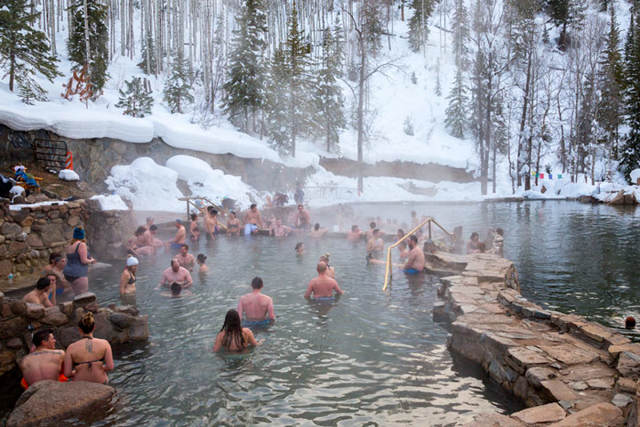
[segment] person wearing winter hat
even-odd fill
[[[137,266],[139,262],[137,258],[133,256],[129,256],[126,261],[126,266],[121,275],[120,280],[120,295],[130,295],[136,293],[136,276]]]
[[[84,228],[76,227],[73,232],[73,239],[70,245],[66,248],[65,252],[67,260],[67,264],[64,268],[63,273],[66,280],[70,283],[75,295],[87,292],[89,288],[88,279],[88,268],[89,264],[93,264],[97,261],[90,256],[85,239],[86,236]]]

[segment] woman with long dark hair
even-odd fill
[[[223,349],[228,352],[240,352],[251,346],[258,346],[262,344],[262,340],[258,342],[249,328],[243,328],[241,324],[241,320],[237,310],[231,309],[226,314],[224,323],[220,331],[217,336],[214,344],[213,351],[217,352]]]

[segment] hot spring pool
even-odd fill
[[[142,261],[138,270],[137,305],[149,318],[151,337],[147,344],[115,348],[116,368],[109,376],[120,395],[118,406],[104,422],[122,425],[209,425],[214,424],[245,425],[252,424],[307,425],[446,424],[469,420],[480,411],[514,411],[521,405],[509,397],[476,366],[464,360],[453,359],[446,347],[447,332],[432,320],[432,307],[437,298],[433,278],[410,283],[401,275],[396,275],[390,295],[382,292],[383,266],[367,267],[364,257],[364,243],[353,245],[341,239],[306,240],[307,253],[300,259],[294,253],[295,238],[280,240],[265,237],[235,239],[223,237],[209,244],[201,242],[198,252],[206,252],[211,272],[205,277],[194,274],[193,296],[180,299],[167,299],[154,290],[164,268],[169,265],[169,254]],[[273,296],[277,320],[268,330],[257,330],[256,337],[265,339],[264,345],[243,356],[220,356],[211,352],[213,341],[229,308],[235,308],[239,297],[250,290],[250,281],[257,274],[265,280],[264,293]],[[331,253],[338,280],[346,294],[334,304],[309,303],[303,297],[308,281],[313,277],[318,257],[327,251]],[[121,269],[115,266],[111,269],[92,272],[90,286],[102,305],[120,302],[117,283]]]

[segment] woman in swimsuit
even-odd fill
[[[68,346],[65,354],[64,367],[64,375],[75,381],[86,381],[107,384],[108,380],[107,372],[114,369],[114,364],[111,346],[107,340],[92,337],[95,327],[94,315],[90,312],[84,314],[79,323],[79,327],[82,335],[81,339]]]
[[[223,350],[230,352],[240,352],[251,346],[258,346],[262,344],[263,340],[257,341],[249,328],[243,328],[241,325],[241,320],[237,311],[232,309],[227,312],[223,326],[216,338],[213,349],[214,353]]]
[[[67,247],[66,252],[67,263],[63,271],[65,279],[70,283],[75,295],[88,292],[88,268],[89,264],[93,264],[97,261],[89,256],[87,246],[85,240],[85,233],[84,229],[76,227],[73,233],[73,242]]]
[[[126,266],[121,275],[120,282],[120,295],[135,294],[136,292],[136,274],[137,266],[139,262],[137,258],[132,256],[129,256],[126,261]]]
[[[192,241],[196,241],[197,242],[199,240],[200,232],[198,224],[198,215],[194,213],[192,215],[191,213],[190,233],[190,237]]]

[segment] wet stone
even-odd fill
[[[536,351],[526,347],[518,347],[516,348],[510,348],[507,352],[507,360],[512,360],[520,372],[524,373],[526,367],[533,365],[547,364],[552,361],[544,355],[541,351]]]
[[[82,294],[78,295],[74,298],[73,302],[76,307],[83,307],[85,306],[96,302],[96,297],[95,293],[87,292]]]
[[[590,426],[613,425],[618,425],[623,423],[622,412],[620,409],[609,403],[604,402],[590,406],[567,417],[559,423],[552,425],[555,427],[579,427]]]
[[[582,349],[570,344],[559,344],[561,345],[549,346],[538,346],[552,357],[565,364],[570,365],[585,363],[589,363],[599,358],[599,355],[595,352]]]
[[[563,408],[555,402],[548,404],[531,408],[520,411],[513,414],[511,416],[527,424],[549,423],[559,421],[565,418],[566,414]]]
[[[480,414],[475,417],[472,423],[466,425],[466,427],[524,427],[523,423],[510,417],[499,414],[492,413],[488,414]]]
[[[526,377],[530,384],[536,387],[542,387],[542,381],[544,381],[555,378],[557,376],[555,371],[549,368],[545,367],[533,367],[528,369],[526,373]]]
[[[629,378],[626,378],[622,377],[620,378],[619,378],[617,383],[618,389],[619,391],[629,393],[636,393],[637,386],[635,381]]]
[[[547,380],[541,382],[542,387],[551,397],[557,401],[564,400],[570,401],[575,400],[578,396],[574,392],[574,391],[561,381],[555,379],[553,380]]]
[[[581,381],[577,381],[570,384],[573,389],[577,391],[583,391],[589,388],[589,387],[586,382]]]
[[[614,379],[612,378],[597,378],[599,379],[594,379],[586,381],[589,387],[593,389],[609,389],[613,387],[614,383]]]
[[[630,352],[625,351],[620,354],[617,367],[618,370],[622,376],[629,377],[636,379],[640,376],[640,356]]]
[[[630,396],[626,394],[618,393],[613,398],[611,402],[614,405],[619,408],[623,408],[633,402],[633,400]]]

